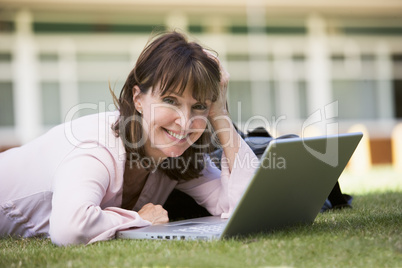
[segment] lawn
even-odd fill
[[[402,267],[402,174],[397,174],[388,166],[375,168],[368,174],[355,174],[345,171],[340,180],[343,191],[354,196],[353,209],[329,212],[319,214],[313,225],[294,227],[268,234],[255,235],[244,239],[208,242],[202,241],[151,241],[117,240],[97,243],[87,246],[55,247],[48,239],[0,239],[0,267],[158,267],[234,267],[255,266],[308,267]]]

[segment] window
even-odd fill
[[[377,94],[376,81],[374,80],[338,80],[332,82],[333,90],[333,96],[334,100],[338,100],[339,106],[339,119],[374,119],[378,118],[378,110],[376,98]]]
[[[0,82],[0,126],[13,126],[15,123],[13,101],[13,96],[12,83],[10,82]]]
[[[42,117],[43,123],[46,125],[56,125],[61,123],[60,100],[60,95],[59,84],[55,82],[54,83],[50,82],[46,82],[41,85]]]
[[[110,92],[108,88],[109,86],[107,81],[102,82],[79,82],[79,105],[81,105],[79,112],[79,116],[82,116],[102,112],[107,111],[114,110],[113,105],[113,99]],[[114,88],[116,93],[114,94],[118,95],[123,85],[122,82],[116,84]],[[113,83],[112,88],[113,90]]]

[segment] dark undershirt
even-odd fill
[[[135,165],[130,168],[130,166],[126,164],[125,169],[124,176],[123,190],[122,203],[121,208],[132,210],[137,202],[146,182],[150,172],[144,169],[138,169]]]

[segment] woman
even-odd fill
[[[114,238],[116,231],[132,227],[139,227],[168,222],[168,214],[162,206],[172,190],[176,188],[190,195],[213,215],[229,216],[254,171],[251,165],[244,165],[244,161],[251,163],[256,157],[237,133],[230,121],[226,107],[226,95],[229,76],[214,55],[193,42],[188,42],[183,34],[172,32],[158,36],[143,50],[134,68],[129,75],[119,97],[115,99],[119,111],[88,116],[57,126],[44,135],[25,145],[0,154],[0,236],[8,235],[30,237],[39,235],[49,237],[57,245],[87,243]],[[216,168],[206,154],[216,137],[223,148],[222,171]],[[243,164],[236,168],[237,160]]]

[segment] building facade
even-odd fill
[[[109,1],[41,0],[0,0],[0,147],[7,148],[25,143],[58,124],[83,115],[114,109],[109,87],[118,94],[130,70],[152,34],[161,30],[177,29],[188,33],[190,37],[215,50],[231,75],[229,90],[229,105],[232,118],[243,131],[258,126],[264,126],[275,136],[290,133],[306,135],[347,132],[356,124],[362,124],[371,140],[373,162],[391,162],[390,139],[392,131],[402,118],[402,3],[398,1],[337,1],[333,3],[320,3],[325,1],[260,1],[256,0],[210,1],[152,1],[126,0]]]

